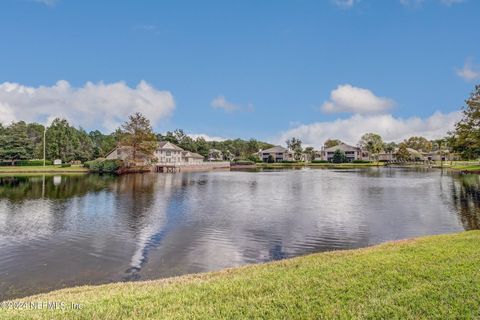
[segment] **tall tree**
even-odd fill
[[[383,148],[383,141],[380,135],[379,135],[375,133],[367,133],[363,135],[358,143],[358,147],[362,149],[367,150],[374,158]]]
[[[469,98],[465,101],[465,105],[463,108],[463,118],[456,124],[455,129],[451,134],[453,142],[453,147],[454,151],[459,152],[465,159],[474,159],[480,157],[480,85],[476,85],[474,91],[471,93]]]
[[[383,148],[384,152],[389,153],[393,153],[397,145],[395,144],[397,143],[391,142],[389,143],[384,143]]]
[[[31,159],[33,154],[33,143],[29,140],[27,132],[27,126],[25,122],[21,121],[19,122],[10,124],[9,126],[2,130],[2,132],[0,135],[0,159],[12,161],[12,166],[16,160],[22,160]]]
[[[397,160],[402,161],[407,161],[411,159],[411,156],[409,152],[405,143],[400,143],[399,147],[397,151],[396,156]]]
[[[302,141],[299,139],[294,137],[292,138],[287,140],[286,142],[288,149],[289,149],[293,152],[294,158],[297,161],[301,159],[302,154],[303,150],[302,145]]]
[[[430,152],[432,149],[432,144],[430,141],[423,137],[419,136],[413,136],[408,139],[404,141],[406,147],[417,150],[423,152]]]
[[[155,134],[154,134],[149,120],[139,112],[137,112],[134,114],[129,116],[129,120],[124,123],[121,128],[122,137],[120,143],[123,146],[128,146],[132,147],[132,159],[136,161],[138,154],[142,153],[146,155],[152,155],[157,147],[157,140]]]
[[[316,152],[314,148],[312,147],[306,147],[305,149],[305,153],[308,159],[308,161],[311,161],[315,159],[315,156]]]
[[[46,134],[46,151],[48,159],[60,159],[64,162],[75,160],[77,149],[79,145],[77,130],[69,124],[66,119],[55,118],[52,123],[47,129]]]

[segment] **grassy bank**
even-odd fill
[[[477,164],[465,165],[455,165],[450,167],[450,168],[458,171],[467,172],[471,172],[480,173],[480,166],[477,162]]]
[[[154,281],[78,287],[22,299],[19,301],[57,301],[82,304],[80,311],[68,307],[65,311],[39,310],[0,310],[0,319],[150,319],[275,318],[302,319],[325,318],[382,318],[417,319],[480,318],[480,230],[455,234],[427,237],[384,244],[364,249],[317,254],[266,264],[249,266],[217,272]]]
[[[0,174],[3,173],[75,173],[73,172],[80,173],[86,173],[89,171],[82,166],[75,166],[67,167],[55,166],[52,165],[48,166],[4,166],[0,167]]]

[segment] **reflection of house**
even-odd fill
[[[337,150],[339,150],[344,153],[348,161],[350,162],[354,160],[368,160],[369,158],[367,152],[362,150],[361,148],[349,145],[342,142],[335,146],[327,148],[322,148],[322,150],[318,152],[316,160],[323,160],[332,161],[334,155]]]
[[[271,161],[275,162],[288,161],[293,160],[293,156],[291,152],[287,149],[281,146],[277,146],[264,150],[259,150],[258,155],[261,160],[265,162],[269,162],[270,157]]]
[[[223,155],[222,151],[221,151],[217,149],[210,149],[208,155],[208,160],[211,161],[216,161],[223,160]]]
[[[197,153],[186,151],[172,143],[167,141],[160,141],[153,155],[149,156],[137,151],[135,165],[150,165],[155,158],[157,164],[182,166],[180,165],[191,165],[202,164],[204,157]],[[110,152],[106,157],[108,159],[120,159],[126,161],[132,162],[133,154],[133,147],[121,146]]]

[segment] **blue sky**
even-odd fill
[[[161,131],[182,128],[191,133],[219,137],[257,138],[279,143],[293,134],[309,144],[318,146],[328,137],[336,137],[355,144],[362,132],[376,130],[388,140],[399,140],[411,134],[421,134],[432,138],[444,134],[459,117],[458,110],[476,83],[480,83],[480,44],[478,40],[480,0],[443,0],[205,1],[146,1],[2,0],[0,8],[0,122],[23,119],[42,122],[61,115],[88,129],[99,128],[107,132],[131,111],[142,111],[151,117],[156,130]]]

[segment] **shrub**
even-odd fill
[[[281,161],[281,163],[296,163],[299,161],[291,160],[285,160]]]
[[[238,165],[254,165],[255,163],[255,162],[247,160],[235,160],[234,163]]]
[[[249,155],[247,158],[248,161],[253,161],[251,162],[259,163],[263,161],[256,155]]]
[[[18,166],[26,167],[29,166],[43,166],[43,160],[17,160],[19,161],[15,161],[15,165]],[[45,165],[49,166],[52,165],[52,161],[48,160],[45,160]]]
[[[368,160],[364,160],[356,159],[358,160],[353,160],[352,163],[370,163],[372,162]]]
[[[326,160],[312,160],[311,163],[328,163],[328,161]]]
[[[123,166],[123,162],[122,160],[114,159],[111,160],[109,159],[100,158],[92,161],[88,161],[84,163],[84,167],[88,168],[89,170],[93,172],[106,173],[113,173],[115,172]]]
[[[69,163],[63,163],[61,166],[62,168],[71,167],[71,164]]]

